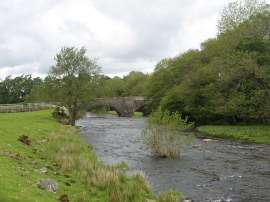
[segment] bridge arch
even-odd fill
[[[96,100],[95,100],[97,104],[105,104],[112,109],[113,109],[117,112],[118,116],[125,117],[130,117],[134,115],[134,112],[143,106],[146,100],[146,97],[138,96],[132,96],[128,97],[121,97],[103,98],[96,98]]]

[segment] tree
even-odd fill
[[[115,97],[122,96],[124,91],[125,85],[123,79],[117,76],[116,76],[113,78],[106,77],[102,76],[98,86],[99,93],[98,91],[98,97]]]
[[[259,0],[246,0],[244,4],[241,3],[241,1],[237,1],[229,3],[227,6],[225,6],[223,10],[220,18],[218,22],[218,27],[219,33],[224,33],[231,30],[235,30],[242,22],[246,21],[252,17],[253,16],[257,15],[258,13],[262,13],[268,10],[269,8],[265,1]]]
[[[25,99],[30,93],[33,87],[41,82],[42,82],[40,78],[34,78],[33,80],[31,75],[21,75],[23,76],[18,76],[14,78],[10,77],[12,76],[7,76],[0,84],[0,103],[5,104],[21,103],[21,102],[25,101]]]
[[[125,85],[124,86],[124,91],[123,95],[126,96],[139,96],[143,95],[143,88],[145,84],[146,80],[148,76],[149,75],[142,73],[144,72],[132,71],[126,76],[124,76],[123,80]]]
[[[152,100],[149,106],[148,105],[149,110],[147,111],[151,112],[153,110],[157,109],[162,98],[168,89],[170,89],[174,84],[172,77],[173,79],[173,74],[168,67],[169,67],[171,60],[166,58],[157,63],[154,71],[148,78],[145,84],[145,94]]]
[[[75,125],[75,121],[78,117],[78,112],[82,109],[92,96],[93,88],[93,79],[94,75],[99,74],[100,70],[99,66],[96,64],[96,60],[90,60],[86,55],[87,50],[84,47],[80,49],[73,47],[63,47],[60,52],[55,56],[56,65],[52,66],[48,74],[53,78],[58,90],[59,97],[63,105],[67,107],[70,115],[69,118],[69,125]]]
[[[227,117],[231,120],[236,121],[243,121],[249,119],[260,119],[264,120],[269,118],[269,102],[270,98],[269,83],[269,66],[264,67],[258,65],[256,59],[253,54],[245,53],[237,52],[239,53],[229,56],[224,63],[224,68],[226,69],[218,79],[217,84],[218,92],[216,92],[215,105],[216,106],[215,113]]]
[[[55,83],[54,79],[49,76],[47,76],[43,81],[35,83],[35,84],[31,90],[30,94],[26,96],[25,100],[28,102],[58,102],[60,99],[58,95],[58,91],[55,85]]]
[[[0,104],[7,104],[9,101],[9,94],[8,89],[7,89],[5,84],[4,81],[1,81],[0,84]]]
[[[170,89],[181,83],[182,81],[186,80],[191,71],[195,71],[201,64],[198,50],[190,50],[174,58],[166,58],[157,63],[154,71],[148,78],[145,85],[145,94],[152,100],[148,107],[148,111],[156,110],[159,105],[162,99]]]
[[[212,103],[212,98],[214,97],[215,91],[213,84],[215,84],[216,76],[215,72],[210,67],[206,66],[196,71],[189,73],[187,80],[182,81],[180,85],[175,86],[169,90],[167,92],[163,98],[161,102],[161,106],[167,109],[172,112],[175,111],[180,111],[185,116],[189,116],[191,120],[195,120],[197,122],[205,122],[205,120],[209,120],[213,116],[212,111],[213,106]]]

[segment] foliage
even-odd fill
[[[44,80],[42,80],[40,84],[33,87],[29,95],[26,96],[26,101],[31,102],[59,102],[60,100],[59,96],[58,95],[58,91],[54,78],[53,78],[50,76],[46,76]]]
[[[218,29],[220,33],[223,33],[227,31],[234,30],[242,23],[245,21],[247,21],[250,17],[255,15],[259,13],[262,13],[268,9],[268,5],[264,1],[258,0],[246,0],[243,5],[241,1],[237,0],[239,1],[230,2],[227,6],[225,6],[223,10],[220,18],[218,22]]]
[[[159,106],[170,111],[181,111],[184,116],[189,116],[191,120],[200,123],[210,123],[219,119],[235,123],[244,121],[255,120],[266,122],[270,117],[270,110],[269,106],[270,94],[270,34],[269,30],[270,22],[270,13],[268,5],[263,2],[254,0],[247,0],[244,4],[237,2],[230,3],[225,9],[221,16],[220,26],[224,26],[216,38],[210,39],[202,43],[200,50],[191,50],[173,58],[166,58],[160,61],[156,66],[155,71],[151,74],[146,83],[145,93],[150,99],[148,110],[157,109]]]
[[[9,104],[20,103],[24,102],[26,98],[30,93],[32,89],[41,84],[42,80],[38,77],[33,79],[31,75],[21,75],[23,76],[18,76],[14,78],[10,77],[12,76],[7,76],[4,80],[0,82],[0,104]]]
[[[128,75],[123,77],[123,80],[125,84],[124,90],[122,95],[125,96],[138,96],[143,95],[144,91],[144,85],[148,76],[149,75],[145,74],[142,72],[135,71],[131,71]]]
[[[155,110],[159,105],[159,103],[167,90],[172,86],[173,86],[173,80],[171,79],[173,76],[173,72],[168,68],[170,63],[170,59],[164,59],[157,63],[157,64],[154,72],[150,76],[147,81],[145,85],[145,90],[147,97],[151,97],[152,101],[148,108],[150,108],[149,111]]]
[[[183,149],[185,149],[188,144],[191,140],[191,135],[184,132],[190,129],[195,125],[187,122],[187,117],[186,119],[182,119],[180,114],[176,112],[171,113],[167,110],[163,110],[159,107],[156,111],[152,112],[148,118],[147,123],[143,131],[142,130],[142,135],[143,143],[146,149],[147,149],[156,156],[163,157],[178,157]]]
[[[115,76],[114,78],[110,78],[105,76],[101,76],[99,79],[99,82],[97,86],[97,97],[104,97],[135,96],[140,96],[144,94],[144,87],[146,80],[148,77],[148,75],[141,72],[136,71],[132,71],[127,75],[122,78]]]
[[[60,105],[56,106],[52,113],[52,116],[58,120],[58,121],[62,123],[66,124],[69,122],[67,121],[69,118],[69,113],[67,109],[63,106],[58,106]]]
[[[86,55],[86,48],[77,49],[73,47],[64,47],[55,57],[56,64],[50,68],[50,75],[54,82],[57,87],[59,98],[63,105],[67,107],[69,111],[69,125],[75,125],[75,121],[78,117],[78,113],[86,104],[90,100],[94,93],[94,84],[95,80],[93,79],[95,75],[99,74],[99,68],[95,61],[96,60],[90,60]]]
[[[96,87],[95,86],[96,95],[98,98],[103,97],[113,97],[122,96],[124,87],[124,80],[119,77],[115,76],[114,78],[110,78],[110,77],[104,75],[100,75],[100,76],[98,79],[98,81]]]

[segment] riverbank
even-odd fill
[[[201,126],[197,128],[198,131],[206,133],[213,136],[223,137],[234,138],[244,140],[251,142],[264,143],[270,144],[270,126],[268,125],[260,125],[240,126],[232,126],[212,125],[208,125],[204,126]]]
[[[62,196],[62,199],[67,198],[71,201],[119,201],[144,201],[147,199],[153,199],[159,201],[163,201],[162,199],[170,197],[175,194],[164,194],[159,199],[153,194],[149,184],[145,179],[143,173],[138,172],[130,176],[124,175],[121,166],[106,166],[100,161],[92,150],[91,146],[83,141],[79,132],[75,127],[64,126],[56,122],[51,116],[51,110],[8,114],[0,114],[0,137],[1,135],[0,149],[1,153],[0,158],[0,201],[36,201],[58,201]],[[51,179],[57,182],[58,189],[55,193],[42,188],[38,182],[43,179]],[[24,134],[29,140],[26,145],[17,139]]]

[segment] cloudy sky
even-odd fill
[[[172,57],[191,48],[199,48],[200,43],[207,39],[215,36],[218,17],[224,5],[229,3],[229,0],[130,0],[9,0],[0,2],[0,53],[1,57],[0,64],[0,78],[10,75],[32,74],[34,76],[45,76],[49,69],[54,63],[54,56],[64,46],[86,47],[89,58],[99,58],[98,62],[104,73],[110,76],[127,74],[131,70],[150,72],[154,69],[155,64],[161,59],[167,57]]]

